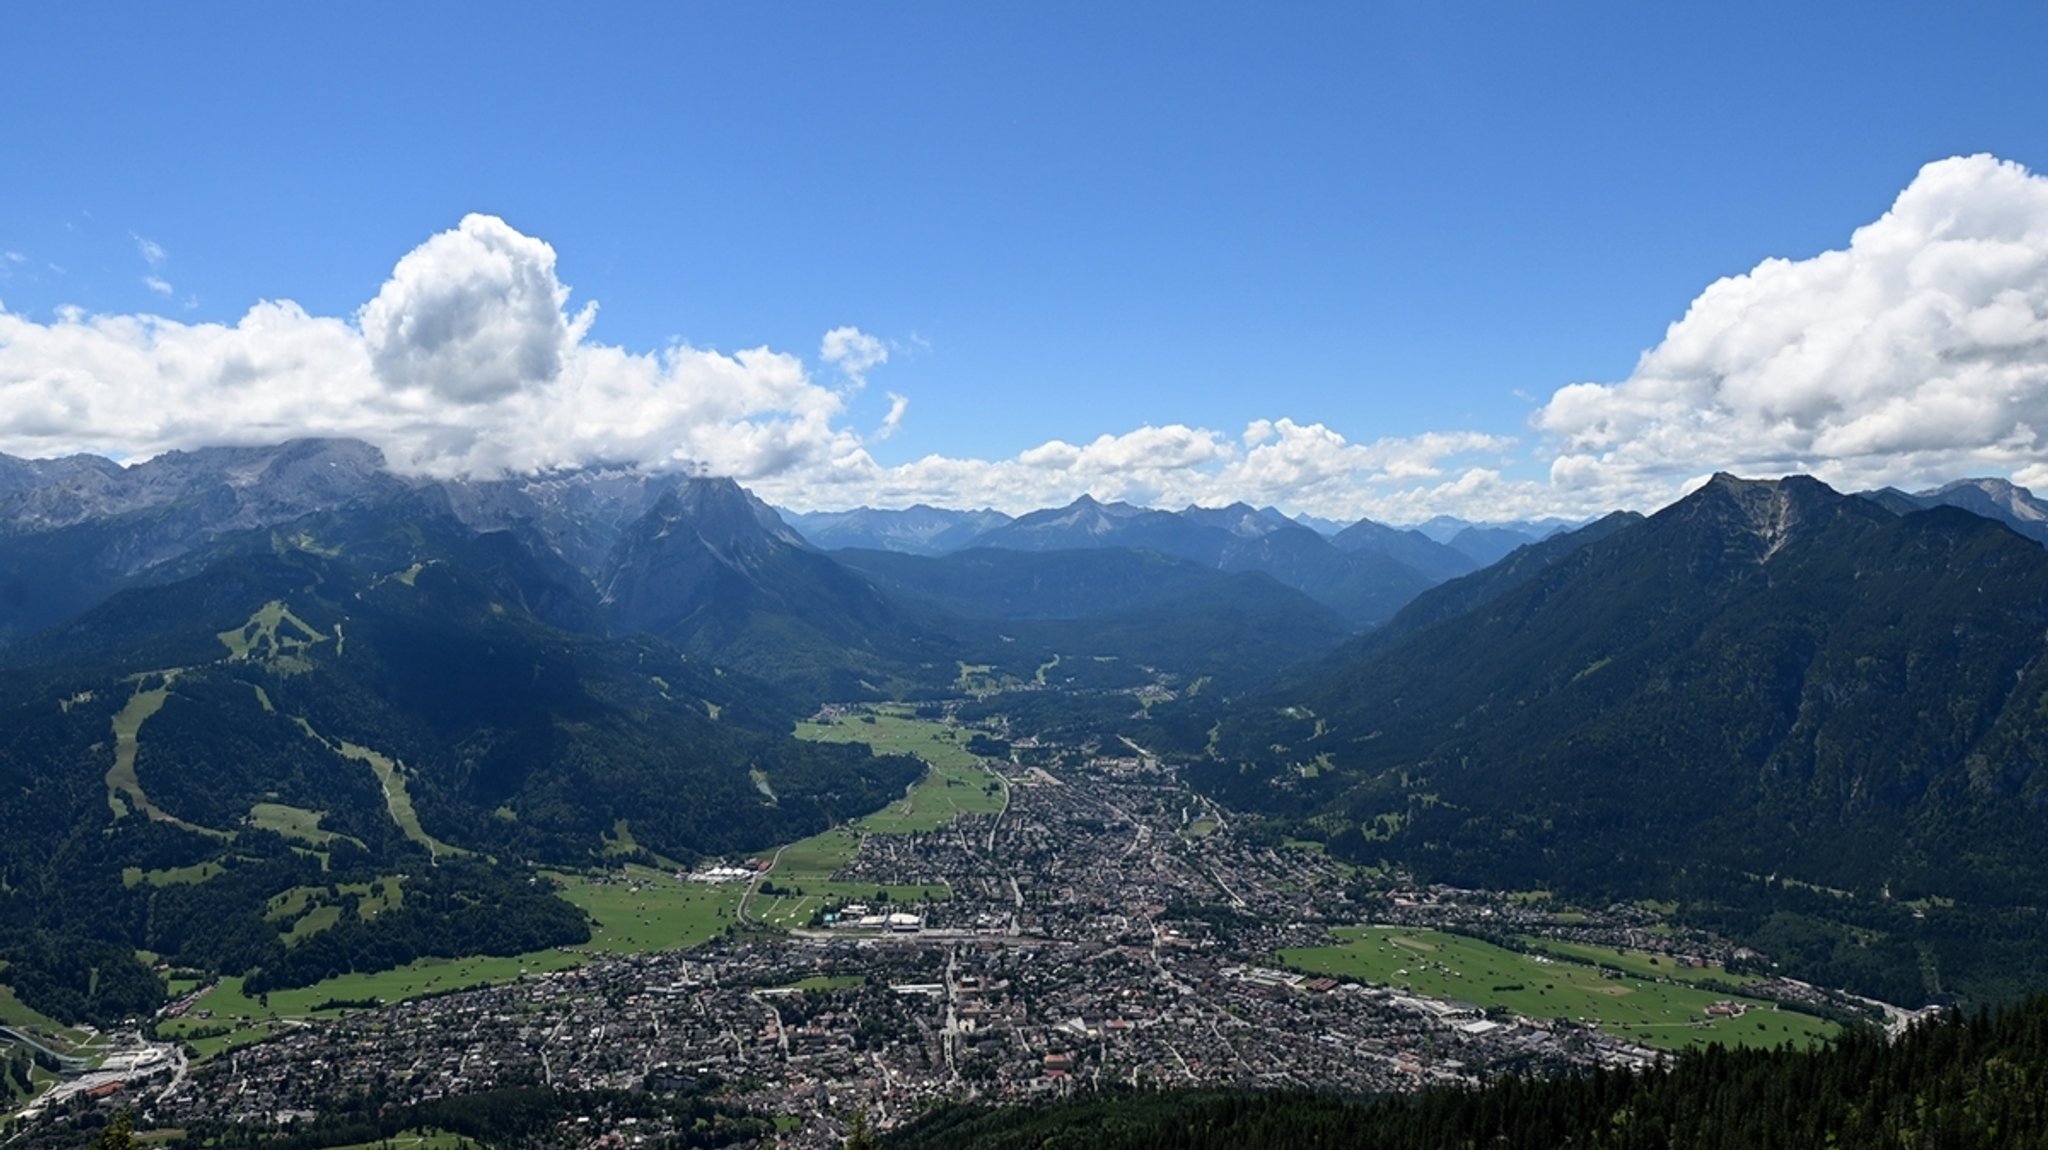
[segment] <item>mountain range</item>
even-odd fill
[[[859,549],[937,556],[972,548],[1049,551],[1128,547],[1152,550],[1229,571],[1259,570],[1317,599],[1358,626],[1378,625],[1419,589],[1496,562],[1514,550],[1576,525],[1560,520],[1480,524],[1441,515],[1419,528],[1392,527],[1366,518],[1347,524],[1238,503],[1218,509],[1192,506],[1177,512],[1100,502],[1085,494],[1067,507],[1039,510],[1017,519],[993,510],[955,511],[920,505],[899,511],[862,508],[832,512],[781,512],[782,517],[811,543],[826,550]],[[1333,555],[1315,544],[1318,536],[1340,555]]]
[[[676,860],[759,851],[879,807],[921,772],[916,761],[792,739],[793,723],[823,700],[955,693],[968,665],[1000,681],[1136,688],[1164,675],[1244,684],[1327,649],[1349,629],[1325,607],[1270,578],[1145,552],[1096,549],[1080,555],[987,550],[936,559],[870,552],[864,569],[818,550],[732,481],[600,468],[484,481],[403,479],[360,442],[307,441],[170,454],[128,468],[89,458],[0,462],[0,787],[19,798],[0,811],[0,958],[14,990],[60,1016],[109,1021],[153,1006],[162,985],[135,964],[138,949],[186,967],[244,975],[251,987],[288,986],[432,954],[521,952],[582,937],[588,929],[529,869],[621,857]],[[404,911],[351,917],[298,942],[297,920],[403,882]]]
[[[162,986],[135,967],[135,951],[280,987],[438,952],[507,953],[572,939],[586,928],[530,869],[624,856],[677,861],[758,850],[876,808],[918,773],[916,762],[793,740],[792,723],[828,699],[925,699],[1013,687],[1018,723],[1114,724],[1181,760],[1191,780],[1274,832],[1446,881],[1678,902],[1688,918],[1749,940],[1807,973],[1903,1002],[1952,991],[1992,996],[2047,979],[2048,714],[2048,508],[2003,480],[1844,496],[1811,479],[1715,480],[1658,514],[1510,528],[1356,523],[1327,535],[1266,507],[1147,509],[1089,499],[1020,516],[918,509],[799,522],[888,546],[826,550],[733,481],[602,467],[482,480],[402,478],[360,442],[308,440],[170,454],[126,468],[98,459],[0,460],[0,781],[18,799],[0,807],[0,950],[9,984],[63,1016],[108,1020],[147,1006]],[[271,901],[297,889],[384,890],[400,876],[408,909],[292,946]],[[1179,686],[1178,700],[1139,710],[1123,691]],[[1482,567],[1503,531],[1526,540]]]

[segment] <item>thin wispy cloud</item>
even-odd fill
[[[864,386],[870,370],[887,362],[890,350],[883,341],[852,326],[842,326],[828,331],[822,338],[819,355],[821,360],[836,367],[857,387]]]

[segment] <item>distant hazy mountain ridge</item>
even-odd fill
[[[971,545],[977,536],[1011,521],[1012,516],[993,510],[960,511],[941,509],[920,504],[900,510],[878,510],[865,507],[835,512],[781,512],[782,517],[814,545],[824,549],[861,548],[921,555],[941,555]]]

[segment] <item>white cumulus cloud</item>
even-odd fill
[[[37,457],[82,450],[124,459],[219,443],[269,442],[297,435],[351,435],[379,444],[402,470],[436,474],[489,473],[625,459],[663,467],[695,462],[746,480],[846,455],[858,438],[835,423],[844,410],[838,394],[811,381],[800,358],[761,348],[726,353],[683,346],[642,354],[589,340],[591,307],[571,318],[551,247],[493,217],[472,215],[405,255],[377,294],[351,319],[312,316],[289,301],[259,303],[234,324],[185,324],[155,316],[90,315],[64,308],[47,324],[0,309],[0,451]]]
[[[569,291],[555,277],[555,252],[546,242],[521,234],[496,217],[470,214],[453,230],[438,234],[403,257],[377,296],[360,310],[358,320],[378,375],[397,390],[423,389],[455,403],[482,403],[503,399],[527,387],[548,384],[560,376],[564,357],[577,335],[564,312]],[[586,326],[592,314],[587,308],[578,325]]]
[[[1558,446],[1549,476],[1562,497],[1585,505],[1661,503],[1701,474],[1721,469],[1762,476],[1809,471],[1838,486],[1919,485],[1972,474],[2041,475],[2048,422],[2048,181],[2018,165],[1979,154],[1926,165],[1881,218],[1855,231],[1846,248],[1799,260],[1773,259],[1709,286],[1621,383],[1578,383],[1558,390],[1532,419]]]
[[[883,341],[852,326],[841,326],[827,331],[821,340],[820,357],[823,361],[834,365],[857,386],[864,386],[868,371],[888,361],[889,351]]]
[[[494,217],[473,214],[404,255],[369,301],[349,317],[315,317],[290,301],[260,302],[231,325],[60,309],[48,322],[0,310],[0,451],[39,457],[84,450],[123,459],[209,444],[271,442],[297,435],[349,435],[378,444],[402,471],[473,475],[623,460],[657,468],[695,465],[743,480],[769,498],[799,508],[928,503],[1023,510],[1067,502],[1079,494],[1163,506],[1269,503],[1334,519],[1417,520],[1442,511],[1488,520],[1658,506],[1713,469],[1760,475],[1810,471],[1843,488],[1922,484],[1977,473],[2048,486],[2048,178],[1983,155],[1928,164],[1882,218],[1855,231],[1845,248],[1804,259],[1776,259],[1708,286],[1624,381],[1561,386],[1530,417],[1535,444],[1474,429],[1355,439],[1324,423],[1285,417],[1252,419],[1237,434],[1175,422],[1027,446],[1001,458],[927,457],[883,465],[870,451],[902,426],[911,397],[889,391],[887,414],[865,435],[849,426],[848,402],[890,358],[891,343],[850,324],[823,333],[814,362],[766,347],[728,352],[682,345],[640,352],[593,340],[595,304],[573,313],[551,246]],[[162,247],[134,236],[159,290]]]

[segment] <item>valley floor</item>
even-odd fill
[[[334,1006],[332,988],[312,988],[294,1018],[221,992],[180,1003],[166,1034],[203,1027],[265,1040],[230,1053],[192,1041],[209,1062],[110,1094],[165,1128],[220,1121],[259,1127],[314,1114],[372,1082],[388,1104],[518,1085],[686,1092],[703,1088],[782,1120],[784,1146],[836,1146],[856,1112],[886,1130],[947,1099],[1028,1100],[1106,1085],[1299,1087],[1368,1093],[1589,1065],[1644,1066],[1664,1051],[1703,1042],[1772,1046],[1827,1038],[1840,1018],[1884,1019],[1872,1005],[1781,979],[1729,973],[1730,945],[1665,925],[1650,908],[1561,908],[1542,895],[1411,888],[1391,875],[1359,873],[1304,846],[1262,844],[1135,746],[1030,747],[1025,762],[978,762],[961,750],[962,731],[908,721],[899,711],[870,724],[898,749],[930,748],[935,771],[900,804],[851,828],[785,848],[773,870],[712,888],[642,868],[571,892],[605,924],[593,948],[506,960],[495,985],[456,990],[467,971],[396,992],[432,995],[382,1007]],[[858,737],[862,716],[844,711],[812,736]]]

